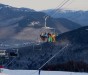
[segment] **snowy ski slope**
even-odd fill
[[[39,71],[37,70],[13,70],[3,69],[2,73],[0,73],[0,75],[39,75]],[[84,73],[80,72],[81,73],[77,72],[72,72],[58,71],[42,71],[41,70],[40,75],[88,75],[88,73]]]

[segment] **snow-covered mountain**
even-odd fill
[[[31,40],[29,39],[33,40],[37,38],[35,37],[40,35],[40,32],[39,34],[41,27],[43,27],[45,22],[44,17],[45,15],[46,17],[46,14],[42,12],[37,12],[31,9],[25,8],[17,8],[6,5],[0,4],[0,38],[2,42],[2,39],[8,40],[12,39],[23,40]],[[50,16],[47,21],[47,26],[51,27],[56,28],[56,31],[60,33],[62,33],[76,29],[80,27],[81,27],[81,25],[71,21],[67,19],[62,18],[56,19],[55,19]]]
[[[17,11],[30,12],[35,12],[35,10],[27,8],[21,7],[23,8],[19,8],[13,7],[8,5],[0,4],[0,10],[9,9],[13,9],[11,10]]]
[[[88,14],[88,11],[84,11],[80,10],[81,11],[71,10],[66,10],[62,9],[60,10],[54,15],[53,16],[55,18],[65,18],[77,23],[78,23],[83,26],[88,25],[88,16],[87,18]],[[44,10],[43,12],[47,13],[48,15],[52,16],[52,14],[55,13],[56,9],[51,9],[49,10]]]

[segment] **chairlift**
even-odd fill
[[[40,31],[41,33],[40,33],[41,40],[43,43],[44,41],[47,42],[47,41],[45,37],[43,37],[43,35],[45,36],[45,34],[48,34],[48,33],[56,35],[56,31],[55,28],[52,27],[49,27],[47,26],[47,20],[49,16],[47,16],[45,17],[45,24],[44,27],[41,28],[41,31]],[[42,34],[43,33],[43,34]],[[42,35],[42,36],[41,35]]]
[[[6,50],[0,50],[0,57],[5,57],[5,59],[9,59],[8,52],[7,54]]]
[[[46,25],[46,22],[49,16],[46,16],[45,19],[45,23],[44,27],[41,28],[39,33],[41,36],[41,33],[51,33],[55,34],[55,28],[49,27]],[[40,37],[39,35],[37,38],[37,43],[33,45],[33,50],[42,50],[42,45],[40,44],[48,41],[46,40],[47,41],[43,41]]]
[[[6,56],[6,50],[0,50],[0,57],[2,57]]]
[[[9,54],[10,57],[18,57],[19,56],[18,49],[15,49],[11,50],[11,52]]]

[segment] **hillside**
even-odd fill
[[[57,41],[56,43],[44,43],[40,45],[39,46],[35,44],[31,44],[30,46],[19,48],[19,57],[16,58],[13,63],[12,63],[7,66],[5,66],[6,68],[15,69],[27,69],[31,70],[29,69],[36,70],[40,68],[38,67],[40,67],[48,60],[54,55],[58,52],[67,44],[68,44],[67,48],[63,49],[58,55],[45,65],[42,69],[47,70],[54,70],[59,71],[57,70],[62,71],[60,70],[67,71],[75,71],[88,72],[88,57],[87,59],[88,53],[88,38],[87,40],[88,36],[88,27],[84,27],[68,32],[64,33],[58,36]]]

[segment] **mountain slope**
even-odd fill
[[[83,27],[72,31],[61,34],[57,37],[57,42],[55,43],[44,43],[38,46],[37,44],[31,44],[30,46],[19,48],[19,57],[15,59],[15,61],[7,66],[6,67],[6,68],[15,69],[39,69],[39,67],[40,67],[53,56],[58,52],[67,44],[68,44],[67,48],[63,49],[58,55],[45,65],[42,69],[47,70],[61,70],[65,71],[63,70],[68,71],[84,71],[88,72],[88,45],[88,27]],[[82,66],[83,65],[85,66]]]
[[[62,10],[58,10],[60,11],[58,12],[52,17],[57,18],[65,18],[77,23],[83,26],[88,25],[88,20],[87,15],[88,17],[88,11],[76,11],[66,10],[60,9]],[[55,9],[49,9],[51,10],[46,10],[42,11],[49,15],[52,16],[53,12],[54,14],[56,10]]]
[[[46,14],[42,12],[37,12],[31,9],[23,8],[17,8],[6,5],[0,4],[0,12],[1,10],[0,15],[0,33],[1,31],[0,36],[1,41],[3,39],[8,40],[10,39],[15,40],[13,39],[18,40],[27,40],[31,41],[36,40],[37,36],[38,38],[41,32],[40,29],[41,31],[41,27],[43,27],[45,22],[44,21],[44,16],[46,16]],[[56,28],[56,31],[60,33],[60,34],[65,32],[73,30],[80,27],[80,25],[69,20],[63,18],[58,20],[59,19],[55,19],[51,17],[49,17],[47,21],[47,25],[51,27]],[[29,35],[33,35],[32,37]],[[35,29],[35,33],[34,31]],[[63,23],[64,22],[66,23]],[[39,35],[36,35],[37,34]]]

